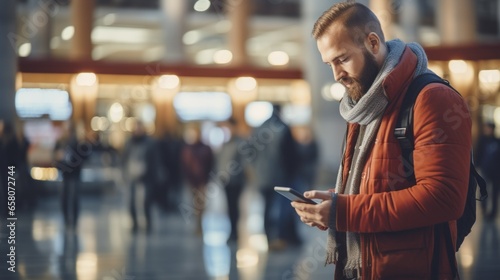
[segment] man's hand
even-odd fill
[[[304,197],[311,199],[320,199],[324,200],[320,203],[315,205],[299,202],[292,202],[291,204],[295,209],[295,210],[300,217],[301,221],[308,225],[317,227],[322,230],[326,230],[328,228],[329,222],[331,202],[331,192],[327,191],[318,191],[314,190],[312,191],[308,191],[304,193]]]

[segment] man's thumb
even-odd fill
[[[304,195],[306,198],[315,199],[319,199],[326,200],[331,198],[331,192],[327,191],[311,190],[313,191],[308,191],[304,193]]]

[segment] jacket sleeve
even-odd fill
[[[418,97],[414,109],[414,137],[415,141],[414,158],[414,166],[416,185],[404,189],[372,194],[344,195],[338,195],[337,204],[337,230],[353,232],[373,232],[396,231],[422,227],[457,219],[463,214],[467,192],[469,172],[471,141],[471,118],[466,104],[462,97],[450,89],[442,85],[428,85]]]

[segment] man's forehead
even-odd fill
[[[338,23],[329,27],[321,37],[317,40],[318,47],[320,51],[325,57],[323,58],[329,60],[336,56],[346,52],[350,49],[354,47],[354,45],[351,37],[349,36],[348,29]]]

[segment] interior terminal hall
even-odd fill
[[[15,205],[9,218],[0,220],[0,279],[52,280],[261,279],[333,279],[334,265],[325,265],[327,232],[303,224],[286,199],[276,194],[271,208],[257,184],[260,174],[254,166],[239,166],[240,188],[224,188],[221,183],[238,171],[234,168],[225,173],[217,168],[222,159],[229,160],[226,147],[238,139],[240,153],[252,158],[276,137],[271,130],[257,130],[278,110],[282,121],[290,130],[297,157],[290,161],[303,171],[288,185],[302,191],[313,189],[326,190],[334,188],[341,159],[346,123],[339,113],[339,103],[347,89],[333,78],[332,71],[322,60],[311,31],[315,22],[337,0],[1,0],[0,7],[0,137],[3,157],[13,157],[15,162],[0,175],[15,182],[15,190],[1,184],[4,193]],[[500,0],[358,0],[377,14],[387,41],[398,38],[405,42],[418,42],[426,52],[429,68],[452,85],[467,102],[471,114],[473,144],[477,146],[485,125],[493,129],[493,135],[500,138]],[[500,215],[495,215],[499,186],[492,184],[487,206],[477,203],[477,221],[456,255],[460,279],[500,279]],[[269,239],[267,214],[275,223],[275,232],[287,219],[287,232],[294,237],[288,241]],[[73,162],[65,163],[69,151],[74,153]],[[204,169],[208,172],[206,178],[197,174]],[[192,153],[185,147],[197,146]]]

